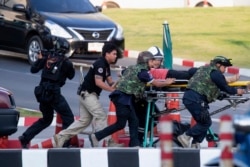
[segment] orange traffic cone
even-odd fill
[[[55,134],[58,134],[62,129],[62,120],[60,114],[57,113],[56,116],[56,121]],[[78,137],[77,135],[75,136],[70,139],[70,144],[73,146],[78,147],[79,146]]]
[[[110,103],[109,107],[108,120],[108,125],[112,125],[113,124],[117,121],[116,114],[116,110],[115,106],[111,100]],[[111,137],[117,144],[119,141],[118,137],[125,134],[125,133],[124,129],[123,129],[121,130],[120,130],[116,132],[111,135]]]
[[[190,124],[192,128],[196,123],[196,122],[194,118],[192,116],[191,120],[191,124]]]
[[[170,113],[169,116],[173,122],[174,121],[181,122],[181,120],[180,113],[178,112],[174,113]]]
[[[56,121],[55,134],[58,134],[62,129],[62,120],[60,115],[58,114],[56,114]]]
[[[55,147],[55,142],[53,137],[51,138],[50,138],[39,143],[32,146],[29,147],[31,148],[51,148]]]
[[[179,98],[178,100],[179,96],[178,93],[171,93],[167,94],[167,98],[168,97],[171,99],[166,101],[168,103],[166,105],[167,109],[174,109],[178,110],[180,108],[179,105]]]
[[[154,129],[153,133],[154,131],[154,136],[159,136],[158,127],[156,126],[155,125]]]
[[[4,149],[8,148],[8,136],[2,136],[4,137],[0,137],[0,149]]]
[[[179,98],[178,100],[179,96],[178,93],[168,93],[167,96],[169,99],[170,100],[166,100],[166,108],[169,110],[178,110],[180,108],[179,103]],[[180,113],[178,112],[174,112],[176,113],[171,113],[169,114],[171,119],[171,120],[175,121],[174,120],[178,122],[181,122]]]

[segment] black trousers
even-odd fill
[[[70,108],[70,107],[64,97],[60,94],[56,99],[50,103],[40,103],[40,107],[39,105],[40,110],[42,113],[43,117],[38,120],[34,123],[23,133],[24,139],[25,140],[28,142],[31,140],[38,134],[43,130],[48,127],[52,123],[54,116],[54,111],[55,111],[59,114],[60,114],[62,121],[62,129],[66,129],[74,120],[74,116]]]
[[[196,124],[192,127],[186,131],[186,134],[193,137],[193,139],[192,143],[201,143],[204,139],[206,136],[208,130],[212,123],[212,121],[208,111],[207,107],[203,107],[205,106],[201,103],[192,101],[188,99],[183,99],[183,103],[190,113],[195,120],[196,122]]]
[[[102,130],[95,133],[95,135],[98,140],[98,141],[124,128],[125,128],[127,121],[128,121],[129,130],[130,138],[129,146],[132,147],[139,146],[138,133],[138,120],[135,113],[133,105],[125,105],[118,102],[120,97],[118,96],[113,98],[112,99],[112,100],[116,108],[116,115],[117,119],[116,123],[113,124],[107,127]]]
[[[180,71],[171,69],[169,70],[168,71],[166,78],[174,78],[178,80],[179,79],[183,79],[188,80],[192,77],[195,72],[196,72],[197,68],[190,68],[189,70],[185,71]]]

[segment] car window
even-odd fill
[[[30,6],[36,10],[39,11],[57,13],[92,13],[96,12],[96,10],[93,5],[88,1],[90,0],[30,0]]]

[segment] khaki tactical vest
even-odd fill
[[[140,81],[138,77],[137,76],[139,72],[143,69],[148,70],[148,68],[146,64],[140,64],[133,66],[129,66],[124,72],[120,80],[118,81],[116,89],[121,91],[127,94],[134,95],[138,98],[142,97],[145,87],[145,83]]]
[[[215,65],[210,65],[208,66],[204,66],[199,68],[192,78],[190,79],[188,83],[187,88],[191,89],[197,92],[202,95],[205,95],[207,98],[208,102],[211,102],[216,100],[220,93],[220,91],[219,89],[214,82],[212,82],[210,75],[210,73],[214,70],[218,70]]]

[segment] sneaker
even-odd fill
[[[20,143],[22,147],[22,148],[27,149],[28,149],[29,142],[26,141],[24,137],[25,136],[19,136],[18,138]]]
[[[109,139],[108,142],[107,146],[110,147],[124,147],[124,143],[116,143],[113,139]]]
[[[92,147],[98,147],[99,145],[99,143],[95,135],[96,134],[90,134],[89,136],[89,140],[91,144]]]
[[[200,148],[200,143],[192,143],[191,146],[191,148],[200,149],[201,147]]]
[[[180,143],[181,143],[184,148],[186,148],[190,147],[190,142],[191,136],[187,136],[185,132],[184,134],[178,136],[177,138]]]
[[[65,142],[65,138],[62,137],[62,135],[57,134],[53,136],[54,138],[55,143],[55,147],[59,148],[63,147],[63,146]]]

